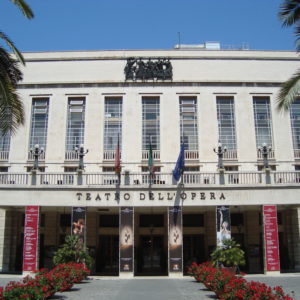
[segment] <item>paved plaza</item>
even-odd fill
[[[164,277],[139,277],[132,279],[128,279],[92,277],[80,284],[76,284],[71,290],[63,293],[58,293],[50,299],[73,300],[149,300],[193,300],[216,299],[215,295],[204,287],[201,283],[197,283],[190,277],[185,277],[181,279],[171,279]],[[298,275],[281,275],[276,277],[251,275],[246,276],[247,280],[260,281],[272,286],[281,285],[287,293],[294,297],[295,300],[300,300],[300,274]],[[22,277],[9,277],[2,275],[0,278],[1,287],[11,280],[21,280]]]

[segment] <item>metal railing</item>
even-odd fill
[[[7,161],[9,158],[9,151],[0,151],[0,161]]]

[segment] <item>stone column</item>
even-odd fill
[[[0,209],[0,272],[5,272],[9,271],[9,259],[5,250],[9,248],[7,237],[6,239],[7,224],[6,225],[8,217],[7,216],[7,210],[5,209]]]
[[[173,207],[168,207],[168,217],[169,247],[168,246],[169,252],[169,264],[168,262],[169,270],[169,277],[183,277],[183,239],[182,216],[182,208],[179,206],[175,206]]]
[[[134,207],[120,207],[119,213],[120,225],[119,229],[120,247],[119,251],[120,251],[119,271],[120,277],[125,278],[130,278],[134,276]]]

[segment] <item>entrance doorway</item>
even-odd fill
[[[167,275],[167,257],[166,252],[164,248],[164,237],[161,235],[144,235],[140,237],[140,245],[138,249],[137,266],[137,275],[145,275],[150,276],[163,275]]]
[[[119,235],[99,235],[99,241],[96,258],[96,273],[103,275],[114,276],[119,276]]]
[[[204,235],[200,234],[195,235],[191,235],[185,234],[187,235],[183,235],[183,255],[184,273],[186,273],[187,269],[191,264],[192,262],[201,263],[205,261],[206,261],[205,252],[205,248]]]

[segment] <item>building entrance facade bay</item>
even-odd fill
[[[94,260],[92,270],[94,274],[129,277],[149,275],[182,276],[193,261],[200,263],[210,259],[210,254],[223,237],[231,235],[245,251],[246,259],[245,271],[249,273],[291,272],[300,271],[300,161],[299,98],[294,102],[288,114],[279,114],[276,109],[276,97],[281,84],[300,67],[300,59],[296,52],[210,49],[179,49],[170,50],[82,51],[25,53],[26,65],[18,90],[26,113],[24,126],[20,127],[15,135],[8,133],[0,136],[0,244],[0,272],[30,272],[38,267],[51,267],[53,255],[66,236],[72,233],[72,212],[77,211],[76,232],[81,232],[84,224],[84,240]],[[177,176],[172,175],[175,168]]]

